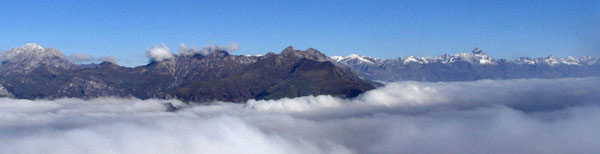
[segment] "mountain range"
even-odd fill
[[[297,50],[292,47],[288,47],[279,54],[269,53],[263,56],[254,56],[232,55],[225,51],[219,50],[209,52],[173,55],[174,58],[163,60],[152,60],[148,65],[133,67],[123,67],[110,62],[105,62],[98,64],[77,65],[69,61],[59,50],[52,48],[44,48],[38,44],[26,44],[25,46],[6,51],[0,59],[0,96],[7,96],[26,99],[49,99],[66,97],[87,98],[106,96],[147,98],[177,98],[185,101],[202,102],[217,100],[222,101],[243,102],[250,99],[274,99],[312,95],[330,95],[342,97],[353,97],[376,87],[372,83],[357,76],[346,66],[332,60],[320,52],[312,48],[305,51]]]
[[[524,57],[513,60],[491,58],[482,50],[477,48],[469,53],[461,53],[454,55],[445,54],[437,57],[417,57],[411,56],[404,58],[386,59],[386,60],[353,54],[345,57],[337,56],[330,57],[336,61],[351,67],[353,71],[370,80],[383,81],[389,82],[410,80],[415,81],[468,81],[484,79],[507,79],[530,78],[554,78],[577,77],[600,76],[600,58],[587,56],[578,58],[572,57],[560,58],[551,56],[540,58],[534,58]]]
[[[381,82],[388,82],[412,80],[417,81],[469,81],[483,79],[551,78],[600,76],[600,58],[592,57],[575,57],[559,58],[551,56],[540,58],[531,58],[525,57],[512,60],[490,58],[483,50],[476,49],[469,53],[461,53],[453,55],[446,54],[436,57],[411,57],[381,60],[383,59],[353,54],[345,57],[337,56],[329,57],[315,49],[311,48],[304,51],[297,50],[290,46],[279,53],[269,53],[260,56],[232,55],[224,48],[214,48],[214,50],[188,51],[178,54],[168,54],[167,58],[153,59],[146,65],[134,67],[120,66],[109,60],[98,64],[75,64],[59,50],[52,48],[44,48],[38,44],[31,43],[6,51],[0,55],[0,97],[12,97],[26,99],[50,99],[67,97],[84,98],[91,98],[107,96],[168,99],[173,98],[191,102],[223,101],[244,102],[250,99],[276,99],[312,95],[331,95],[341,97],[353,97],[379,86]]]

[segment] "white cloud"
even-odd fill
[[[161,43],[160,46],[154,46],[154,44],[151,48],[147,49],[146,56],[150,58],[151,60],[156,61],[161,61],[171,59],[175,58],[174,57],[174,55],[170,53],[169,48],[163,43]]]
[[[600,78],[579,78],[575,79],[531,79],[498,81],[488,80],[469,82],[432,83],[412,82],[391,83],[353,99],[343,99],[327,96],[311,96],[289,99],[262,101],[253,100],[245,104],[218,102],[202,105],[187,105],[177,100],[143,100],[132,98],[103,98],[87,100],[75,99],[41,100],[23,100],[0,98],[0,153],[600,153],[600,95]],[[176,112],[164,112],[167,101],[182,109]]]

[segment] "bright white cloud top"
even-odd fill
[[[151,48],[147,49],[146,56],[150,58],[151,60],[156,61],[161,61],[165,60],[172,59],[175,57],[174,55],[170,53],[169,48],[163,43],[162,43],[158,46],[152,46]]]
[[[498,81],[488,80],[468,82],[434,83],[410,82],[390,83],[383,87],[366,93],[354,99],[343,99],[327,96],[314,96],[268,101],[250,101],[246,104],[215,102],[209,105],[187,105],[177,100],[102,98],[89,100],[74,99],[42,100],[19,100],[0,97],[0,153],[600,153],[600,86],[600,78],[579,78],[575,79],[531,79]],[[167,101],[180,108],[178,112],[165,112]]]

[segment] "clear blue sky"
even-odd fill
[[[540,57],[549,55],[564,56],[600,55],[600,0],[582,1],[523,0],[507,1],[460,0],[452,1],[388,1],[370,0],[352,1],[348,0],[332,1],[260,1],[152,1],[148,0],[131,2],[119,0],[87,1],[15,1],[0,1],[0,50],[5,50],[33,42],[39,43],[45,47],[54,47],[61,50],[66,54],[79,53],[97,56],[115,56],[120,64],[129,66],[145,64],[148,60],[144,56],[145,50],[154,44],[165,43],[174,53],[180,44],[202,46],[214,44],[221,45],[238,42],[240,49],[236,54],[259,54],[269,52],[278,52],[290,45],[300,49],[311,47],[318,49],[328,55],[347,55],[353,53],[384,58],[412,56],[435,56],[445,53],[454,53],[471,50],[477,46],[495,58],[512,58],[524,56]]]

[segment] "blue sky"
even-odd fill
[[[445,53],[467,52],[478,46],[495,58],[514,58],[524,56],[538,57],[552,55],[564,57],[568,55],[579,56],[587,55],[600,56],[600,1],[553,1],[549,0],[509,1],[471,1],[467,0],[447,1],[352,1],[348,0],[332,1],[172,1],[109,1],[65,1],[0,1],[0,51],[24,45],[29,42],[36,42],[45,47],[54,47],[61,50],[66,54],[78,53],[96,56],[115,56],[120,64],[132,66],[145,64],[148,60],[143,56],[147,48],[163,42],[175,52],[181,43],[197,46],[239,44],[240,50],[234,54],[260,54],[268,52],[278,52],[290,45],[300,49],[316,48],[328,55],[347,55],[353,53],[384,58],[412,56],[435,56]]]

